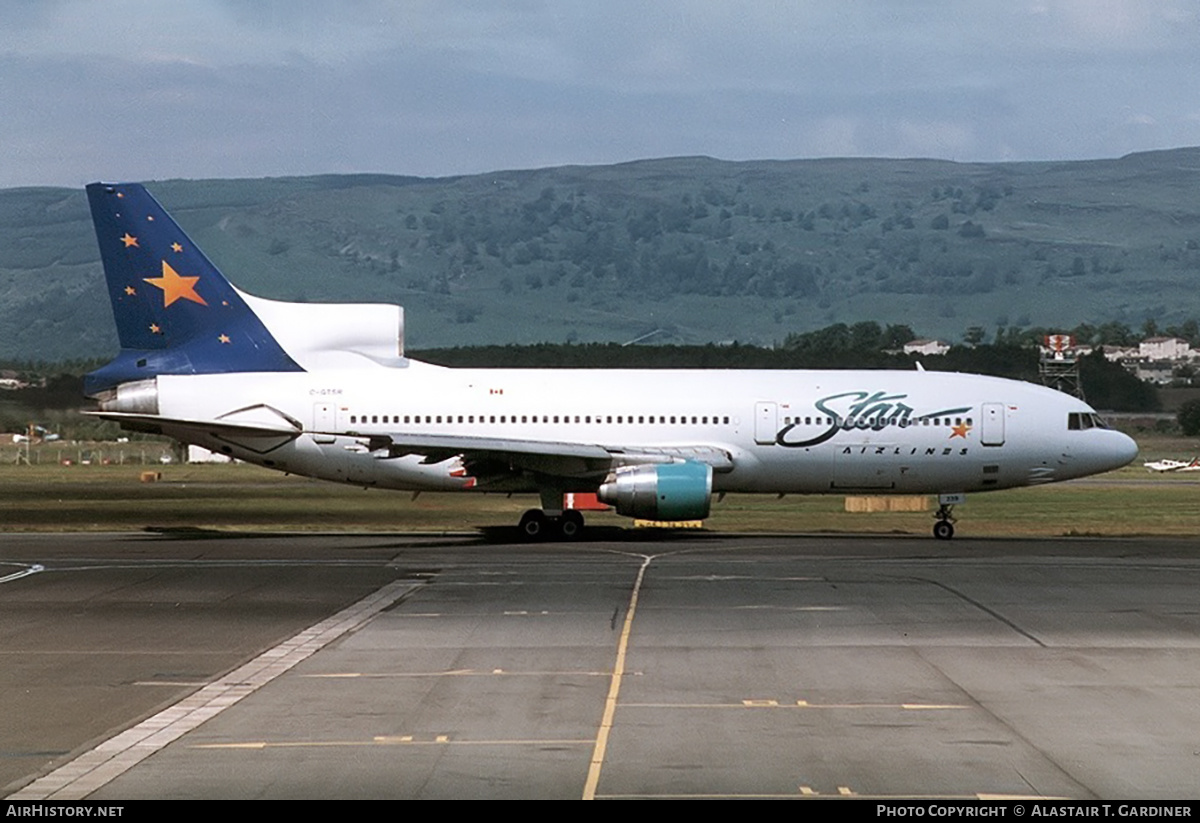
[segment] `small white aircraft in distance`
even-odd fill
[[[86,186],[122,350],[114,360],[86,377],[85,392],[99,402],[97,414],[132,430],[155,432],[273,469],[367,487],[540,494],[541,508],[526,511],[519,524],[526,538],[577,538],[584,524],[579,511],[562,509],[565,492],[593,492],[622,515],[665,522],[707,518],[714,493],[939,494],[934,536],[953,537],[952,507],[968,494],[1082,477],[1124,466],[1138,454],[1134,440],[1107,427],[1087,403],[1049,388],[996,377],[922,371],[553,370],[455,369],[426,364],[404,357],[402,308],[388,305],[287,303],[257,298],[236,290],[141,185],[95,183]]]
[[[1153,472],[1157,472],[1161,473],[1170,472],[1187,473],[1200,471],[1200,456],[1189,461],[1176,460],[1167,458],[1161,460],[1143,463],[1143,466]]]
[[[1189,462],[1187,461],[1166,458],[1156,461],[1146,462],[1142,465],[1150,471],[1162,473],[1180,471],[1195,471],[1200,470],[1200,458],[1196,458]]]

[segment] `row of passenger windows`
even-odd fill
[[[424,415],[350,415],[350,424],[401,424],[442,423],[481,424],[531,423],[578,424],[604,423],[631,424],[685,424],[707,425],[724,425],[730,425],[730,416],[703,416],[627,415],[573,415]]]
[[[816,425],[820,426],[837,425],[853,426],[857,425],[870,426],[896,425],[905,426],[921,425],[928,426],[959,426],[963,425],[972,426],[973,422],[972,418],[930,418],[908,419],[895,417],[889,418],[881,418],[877,417],[863,418],[812,417],[785,417],[785,425]]]
[[[350,415],[350,424],[440,424],[444,423],[473,424],[489,424],[529,423],[578,424],[604,423],[609,424],[683,424],[707,425],[730,425],[730,416],[642,415],[573,415],[389,415]],[[864,425],[868,426],[887,425],[917,425],[918,421],[901,418],[880,418],[794,417],[784,418],[784,425]],[[920,424],[926,426],[950,426],[973,425],[972,418],[920,418]],[[1078,415],[1071,414],[1072,428],[1079,428]],[[1091,425],[1104,425],[1097,422]]]

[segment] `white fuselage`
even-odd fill
[[[713,491],[788,493],[951,493],[1001,489],[1079,477],[1123,466],[1135,457],[1137,446],[1127,436],[1095,425],[1095,414],[1084,402],[1048,388],[1012,380],[944,372],[846,371],[554,370],[450,369],[408,361],[407,366],[287,373],[247,373],[157,377],[158,414],[167,419],[222,420],[289,419],[297,426],[297,436],[272,438],[203,434],[164,426],[165,433],[274,469],[367,486],[410,490],[457,489],[537,491],[536,478],[519,472],[497,485],[472,477],[455,457],[396,456],[374,446],[373,438],[391,435],[440,435],[599,446],[610,450],[678,448],[685,460],[689,449],[719,450],[729,456],[731,467],[713,474]],[[594,489],[598,479],[581,473],[574,490]]]

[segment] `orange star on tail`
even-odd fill
[[[144,278],[145,281],[163,290],[164,296],[164,308],[169,306],[177,300],[184,299],[207,306],[207,302],[195,292],[195,285],[200,278],[196,276],[181,276],[164,260],[162,264],[162,277],[156,278]]]

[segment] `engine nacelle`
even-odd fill
[[[159,413],[158,391],[157,378],[124,382],[97,395],[102,410],[109,411],[140,414],[155,415]]]
[[[693,461],[678,463],[646,465],[619,468],[599,489],[597,495],[600,500],[613,506],[620,515],[651,520],[693,520],[706,518],[710,514],[713,470],[711,466]]]

